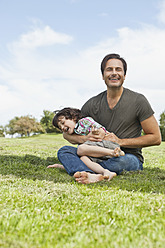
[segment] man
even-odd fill
[[[118,174],[119,174],[124,170],[128,171],[135,170],[142,170],[144,161],[141,149],[144,147],[156,145],[160,145],[161,141],[161,136],[158,124],[154,116],[154,112],[147,100],[143,95],[132,91],[122,86],[126,77],[127,67],[126,61],[117,54],[109,54],[102,60],[101,67],[102,76],[107,88],[107,90],[88,100],[83,106],[81,110],[84,116],[91,116],[96,121],[106,127],[106,128],[110,133],[104,137],[101,137],[101,134],[95,135],[89,134],[86,136],[81,136],[74,134],[70,135],[64,134],[64,138],[73,144],[81,144],[88,140],[93,141],[101,141],[103,138],[119,144],[126,155],[119,157],[111,158],[107,160],[103,160],[100,164],[102,167]],[[99,174],[94,174],[80,159],[77,155],[76,148],[69,146],[64,146],[59,150],[58,155],[59,160],[70,175],[74,175],[77,182],[85,184],[88,183],[93,183],[101,180]],[[144,131],[145,135],[141,136],[141,131]]]

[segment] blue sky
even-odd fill
[[[101,61],[106,54],[113,52],[118,53],[125,58],[128,64],[128,71],[124,86],[146,95],[155,111],[155,115],[158,121],[160,115],[165,109],[164,65],[165,47],[165,0],[140,0],[136,1],[128,0],[123,1],[99,0],[27,0],[0,0],[0,107],[0,125],[5,125],[11,119],[17,116],[30,114],[40,120],[44,109],[52,111],[61,108],[65,106],[69,106],[81,108],[82,104],[92,96],[106,89],[101,77],[100,68]]]

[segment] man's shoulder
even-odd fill
[[[90,98],[87,102],[92,102],[90,101],[94,102],[92,101],[98,101],[98,99],[102,99],[102,98],[106,97],[107,91],[106,90]]]
[[[141,93],[137,92],[127,88],[124,88],[124,92],[128,94],[137,95],[141,95]]]
[[[140,111],[141,111],[145,112],[150,113],[151,116],[154,112],[147,98],[141,93],[137,92],[127,89],[125,89],[125,98],[124,100],[128,105],[131,101],[131,106],[135,106],[137,112],[140,113]]]
[[[82,106],[81,111],[84,116],[92,116],[94,119],[94,116],[93,115],[99,112],[100,108],[105,101],[106,97],[107,91],[103,91],[105,92],[102,92],[92,97]]]
[[[141,98],[145,97],[143,94],[129,89],[128,88],[124,88],[124,95],[130,98],[131,97],[135,99],[136,99],[140,97],[140,98],[143,97]]]

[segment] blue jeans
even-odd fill
[[[115,157],[109,159],[99,163],[104,169],[107,169],[117,174],[121,174],[123,170],[128,171],[132,171],[141,170],[143,169],[143,165],[140,161],[135,155],[131,154],[126,154],[125,156]],[[85,171],[93,173],[93,171],[91,170],[82,162],[77,154],[77,148],[70,146],[65,146],[61,148],[60,148],[58,152],[58,158],[59,160],[63,165],[68,173],[68,174],[72,176],[75,172],[80,171]]]

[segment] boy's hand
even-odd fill
[[[93,135],[99,135],[99,129],[94,127],[93,125],[91,131]]]
[[[98,142],[96,141],[102,141],[104,139],[105,135],[105,131],[101,128],[98,129],[94,127],[93,126],[91,132],[87,135],[89,140],[92,141]]]

